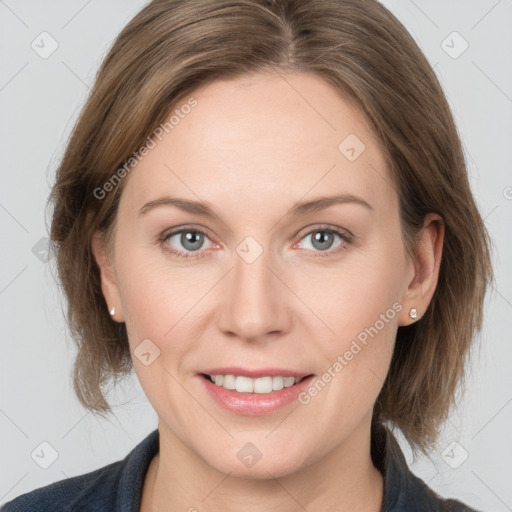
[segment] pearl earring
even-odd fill
[[[409,312],[409,315],[411,319],[416,319],[418,315],[417,312],[418,311],[414,308],[411,308]]]
[[[115,313],[115,305],[110,311],[110,315],[113,316]]]

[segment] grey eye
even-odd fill
[[[184,250],[193,252],[202,249],[204,243],[207,238],[205,234],[198,231],[192,230],[184,230],[171,234],[167,238],[169,243],[175,246],[176,241],[176,237],[180,237],[177,239],[179,243]],[[175,238],[175,243],[170,242]],[[182,248],[177,247],[178,251]]]
[[[328,250],[332,248],[336,237],[342,239],[341,235],[333,231],[325,229],[317,229],[307,234],[302,240],[311,240],[311,245],[313,250],[322,251],[322,252]],[[311,249],[311,247],[304,247],[307,249]],[[338,245],[340,245],[341,241],[340,242]]]

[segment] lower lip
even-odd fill
[[[208,393],[218,404],[232,413],[249,416],[259,416],[269,414],[279,410],[297,399],[298,395],[308,387],[314,375],[308,376],[298,383],[290,387],[264,394],[252,393],[241,393],[234,390],[229,390],[215,384],[208,379],[198,375]]]

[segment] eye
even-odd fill
[[[187,259],[196,259],[202,257],[204,250],[215,245],[209,238],[206,232],[196,228],[183,228],[164,234],[160,238],[160,242],[164,250],[180,258]],[[351,242],[351,236],[349,233],[333,228],[321,226],[311,231],[301,238],[299,245],[307,250],[316,253],[315,256],[325,257],[333,255],[346,248],[346,245]],[[305,247],[304,247],[303,240],[310,242]],[[210,241],[210,245],[205,247],[205,241]]]
[[[200,257],[201,249],[204,249],[205,240],[209,240],[207,234],[201,230],[189,228],[182,228],[182,229],[165,234],[160,239],[164,249],[181,258],[196,258]]]
[[[329,256],[342,250],[345,248],[346,244],[350,243],[351,240],[349,234],[333,228],[319,227],[307,233],[299,243],[303,248],[319,253],[318,256]],[[302,241],[303,240],[309,241],[309,248],[307,243],[305,247]],[[335,246],[336,240],[337,238],[338,242]]]

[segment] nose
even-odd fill
[[[292,314],[291,303],[294,294],[284,284],[287,280],[284,270],[277,265],[270,262],[265,250],[256,260],[249,263],[236,253],[234,257],[234,266],[224,280],[220,293],[223,298],[218,320],[218,327],[226,334],[250,341],[260,341],[286,333],[292,325]]]

